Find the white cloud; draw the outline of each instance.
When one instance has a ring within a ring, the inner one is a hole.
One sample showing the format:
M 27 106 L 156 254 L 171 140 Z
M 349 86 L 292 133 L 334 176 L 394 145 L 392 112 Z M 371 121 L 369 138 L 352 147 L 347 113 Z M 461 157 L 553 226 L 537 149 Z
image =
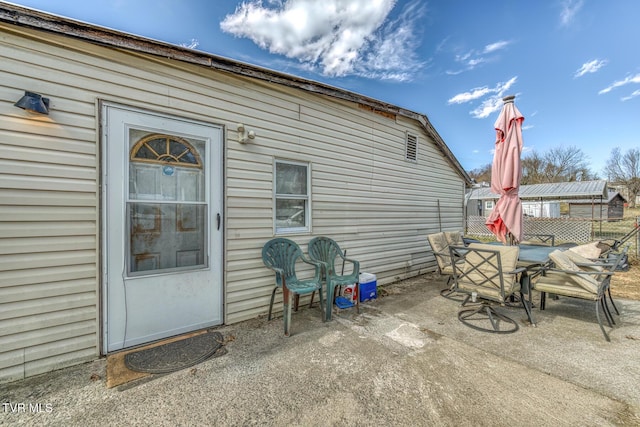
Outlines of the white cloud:
M 180 46 L 185 47 L 191 49 L 196 49 L 199 45 L 199 41 L 196 39 L 191 39 L 189 42 L 185 43 L 180 43 Z
M 484 98 L 479 106 L 473 109 L 470 113 L 474 118 L 485 118 L 495 112 L 500 110 L 503 104 L 502 99 L 507 91 L 514 85 L 517 80 L 517 75 L 505 82 L 499 82 L 492 88 L 486 87 L 475 88 L 468 92 L 458 94 L 448 100 L 447 104 L 460 104 L 474 101 L 478 99 Z
M 506 48 L 511 42 L 509 41 L 499 41 L 485 46 L 483 53 L 488 54 L 486 53 L 490 53 Z
M 394 80 L 410 80 L 416 71 L 425 65 L 415 53 L 420 41 L 415 32 L 420 20 L 426 12 L 426 6 L 418 0 L 408 3 L 394 21 L 388 18 L 398 0 L 270 0 L 266 6 L 261 0 L 249 0 L 241 4 L 233 14 L 227 15 L 220 25 L 221 29 L 238 37 L 248 38 L 265 50 L 297 60 L 311 69 L 319 69 L 322 74 L 329 76 L 355 75 Z
M 617 81 L 613 83 L 609 86 L 599 91 L 598 94 L 604 94 L 610 92 L 615 88 L 629 84 L 636 83 L 640 83 L 640 73 L 633 76 L 629 76 L 625 78 L 622 80 Z
M 448 104 L 459 104 L 469 102 L 482 97 L 491 92 L 492 90 L 485 86 L 486 87 L 476 88 L 472 89 L 470 92 L 466 92 L 456 95 L 448 100 Z
M 455 55 L 454 60 L 458 63 L 462 64 L 463 69 L 457 70 L 448 70 L 444 72 L 449 75 L 456 75 L 466 71 L 469 71 L 474 69 L 480 65 L 491 61 L 495 59 L 495 56 L 490 56 L 493 54 L 508 47 L 513 42 L 502 40 L 487 45 L 479 51 L 474 49 L 464 53 Z
M 481 105 L 471 111 L 470 114 L 475 118 L 485 118 L 498 111 L 502 108 L 503 103 L 500 96 L 493 96 L 481 102 Z
M 638 96 L 640 96 L 640 90 L 636 90 L 633 92 L 628 96 L 621 98 L 622 101 L 627 101 Z
M 575 78 L 581 77 L 588 73 L 594 73 L 607 64 L 606 60 L 595 59 L 586 63 L 585 63 L 575 72 L 574 77 Z
M 571 24 L 576 15 L 580 10 L 584 4 L 584 0 L 564 0 L 562 3 L 562 8 L 560 16 L 561 26 L 567 26 Z

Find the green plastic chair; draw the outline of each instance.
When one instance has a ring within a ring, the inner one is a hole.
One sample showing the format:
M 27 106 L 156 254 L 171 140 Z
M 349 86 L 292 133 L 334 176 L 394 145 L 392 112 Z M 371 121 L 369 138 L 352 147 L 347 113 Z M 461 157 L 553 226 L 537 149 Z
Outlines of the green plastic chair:
M 264 264 L 275 272 L 276 280 L 275 286 L 272 292 L 269 309 L 268 320 L 271 320 L 272 311 L 276 290 L 280 288 L 283 290 L 283 304 L 284 332 L 285 336 L 290 336 L 291 308 L 292 298 L 301 295 L 313 294 L 315 291 L 319 291 L 321 312 L 323 307 L 323 299 L 321 275 L 321 265 L 318 263 L 307 258 L 297 244 L 289 239 L 281 238 L 276 238 L 269 241 L 263 246 L 262 253 L 262 259 Z M 314 266 L 315 270 L 313 278 L 301 280 L 296 276 L 296 262 L 300 261 Z M 325 315 L 322 316 L 324 322 Z
M 332 310 L 335 289 L 337 286 L 357 284 L 356 310 L 359 314 L 360 287 L 359 286 L 359 262 L 353 259 L 347 258 L 336 242 L 328 237 L 316 237 L 309 242 L 308 249 L 309 255 L 311 259 L 321 263 L 323 266 L 323 279 L 327 286 L 326 294 L 326 301 L 327 307 L 325 311 L 326 320 L 331 320 Z M 348 262 L 352 264 L 352 272 L 346 275 L 336 273 L 336 263 L 337 259 L 343 262 Z

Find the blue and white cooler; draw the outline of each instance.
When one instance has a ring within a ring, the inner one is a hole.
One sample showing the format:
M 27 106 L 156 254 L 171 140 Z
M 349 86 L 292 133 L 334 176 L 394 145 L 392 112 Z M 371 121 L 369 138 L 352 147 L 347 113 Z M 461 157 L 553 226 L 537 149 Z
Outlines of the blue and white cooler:
M 359 283 L 360 293 L 359 297 L 361 302 L 372 300 L 377 298 L 377 279 L 375 274 L 363 272 L 359 274 Z

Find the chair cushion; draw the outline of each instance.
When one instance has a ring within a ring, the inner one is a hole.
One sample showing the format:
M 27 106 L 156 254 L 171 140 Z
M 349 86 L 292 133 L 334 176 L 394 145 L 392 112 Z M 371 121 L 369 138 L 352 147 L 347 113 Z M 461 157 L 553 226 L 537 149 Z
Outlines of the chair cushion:
M 482 263 L 484 257 L 479 253 L 472 251 L 465 256 L 466 263 L 462 270 L 468 275 L 469 282 L 464 281 L 458 282 L 458 287 L 462 290 L 469 292 L 476 291 L 480 296 L 500 301 L 506 297 L 520 290 L 520 285 L 517 279 L 517 275 L 508 273 L 515 270 L 520 249 L 516 246 L 506 246 L 472 243 L 468 248 L 482 250 L 497 251 L 500 255 L 502 270 L 502 278 L 504 285 L 504 295 L 501 295 L 500 282 L 500 277 L 496 276 L 493 280 L 487 282 L 485 275 L 491 277 L 497 272 L 497 268 L 487 263 Z M 482 286 L 477 286 L 477 283 L 486 283 Z
M 448 243 L 445 236 L 443 232 L 438 233 L 430 234 L 427 237 L 433 251 L 437 256 L 435 257 L 439 267 L 442 272 L 445 267 L 451 264 L 451 262 L 449 254 Z
M 556 267 L 563 270 L 580 272 L 580 268 L 565 254 L 559 250 L 555 250 L 549 255 L 551 260 L 555 263 Z M 593 277 L 585 274 L 571 274 L 571 279 L 587 291 L 597 295 L 599 284 Z
M 603 266 L 598 264 L 589 259 L 584 257 L 578 253 L 567 249 L 564 253 L 570 260 L 577 264 L 581 264 L 578 267 L 584 270 L 597 271 L 603 271 Z
M 444 232 L 444 235 L 448 245 L 459 246 L 464 246 L 465 244 L 463 238 L 463 236 L 461 232 L 456 231 L 454 232 Z
M 586 258 L 596 259 L 600 256 L 601 250 L 598 246 L 598 242 L 591 242 L 591 243 L 575 246 L 567 249 L 574 252 Z
M 445 266 L 441 269 L 440 274 L 445 275 L 452 275 L 454 274 L 453 265 L 450 264 L 450 265 Z
M 550 272 L 544 276 L 539 276 L 538 280 L 533 285 L 533 289 L 541 292 L 589 300 L 596 300 L 598 295 L 586 290 L 575 282 L 572 275 L 557 272 Z
M 441 274 L 446 275 L 453 275 L 454 273 L 453 264 L 450 264 L 446 266 L 441 270 Z M 463 266 L 465 260 L 459 259 L 456 261 L 456 265 L 459 271 L 460 270 L 461 270 Z
M 505 272 L 515 271 L 519 256 L 519 246 L 511 246 L 499 245 L 476 243 L 472 243 L 468 246 L 471 248 L 489 250 L 498 251 L 500 255 L 502 267 Z

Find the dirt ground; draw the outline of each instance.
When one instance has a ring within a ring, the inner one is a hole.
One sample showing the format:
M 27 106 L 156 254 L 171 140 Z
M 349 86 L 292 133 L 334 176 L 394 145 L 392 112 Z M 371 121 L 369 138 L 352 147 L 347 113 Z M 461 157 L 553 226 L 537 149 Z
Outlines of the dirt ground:
M 616 272 L 613 277 L 611 283 L 611 290 L 612 296 L 617 297 L 636 300 L 640 300 L 640 260 L 636 258 L 630 258 L 630 269 L 626 272 Z

